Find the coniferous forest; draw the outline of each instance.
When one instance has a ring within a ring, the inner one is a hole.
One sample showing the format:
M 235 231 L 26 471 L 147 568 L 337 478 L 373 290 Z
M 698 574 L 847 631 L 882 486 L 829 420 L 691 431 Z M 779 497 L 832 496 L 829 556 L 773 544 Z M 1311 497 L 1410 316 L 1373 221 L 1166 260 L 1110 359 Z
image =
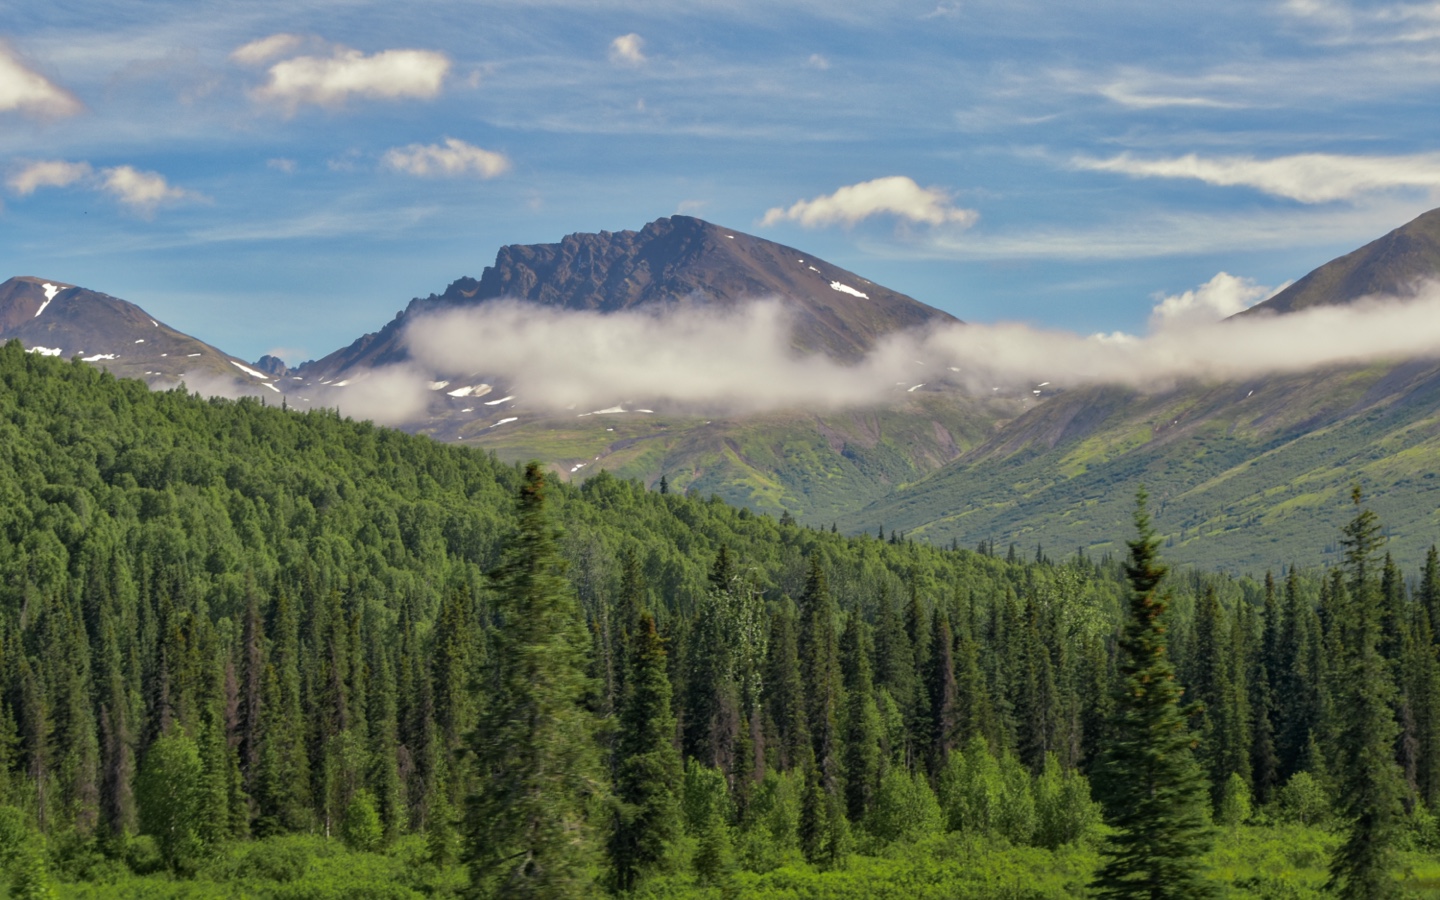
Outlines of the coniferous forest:
M 578 488 L 484 454 L 316 411 L 150 390 L 82 364 L 36 357 L 13 342 L 0 351 L 0 879 L 13 897 L 890 897 L 923 898 L 1427 896 L 1440 889 L 1440 563 L 1433 548 L 1422 571 L 1397 569 L 1357 486 L 1338 568 L 1235 575 L 1165 568 L 1142 495 L 1116 553 L 1097 558 L 1049 547 L 938 548 L 887 533 L 848 536 L 598 474 Z

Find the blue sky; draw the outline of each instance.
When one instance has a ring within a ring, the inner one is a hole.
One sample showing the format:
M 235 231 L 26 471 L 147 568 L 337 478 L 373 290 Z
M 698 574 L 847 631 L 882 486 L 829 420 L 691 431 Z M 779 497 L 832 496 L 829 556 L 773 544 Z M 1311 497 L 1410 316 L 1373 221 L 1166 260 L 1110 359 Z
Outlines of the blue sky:
M 1017 320 L 1080 332 L 1143 331 L 1161 298 L 1217 295 L 1236 285 L 1244 303 L 1440 204 L 1440 3 L 1350 4 L 1336 0 L 1175 4 L 1105 0 L 1084 4 L 979 0 L 899 2 L 708 0 L 372 3 L 337 0 L 61 3 L 0 0 L 0 278 L 23 273 L 83 285 L 137 302 L 169 323 L 248 359 L 273 351 L 293 362 L 324 354 L 383 324 L 409 300 L 481 271 L 502 244 L 556 241 L 569 232 L 631 229 L 677 211 L 788 243 L 971 321 Z M 1214 308 L 1238 302 L 1233 289 Z

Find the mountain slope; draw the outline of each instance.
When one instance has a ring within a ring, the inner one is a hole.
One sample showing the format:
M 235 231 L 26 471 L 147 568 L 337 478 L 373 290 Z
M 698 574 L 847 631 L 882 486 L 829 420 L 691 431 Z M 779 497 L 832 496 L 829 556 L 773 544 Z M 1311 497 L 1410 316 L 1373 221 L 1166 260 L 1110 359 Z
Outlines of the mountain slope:
M 298 371 L 305 379 L 327 379 L 409 358 L 402 341 L 404 329 L 420 314 L 507 298 L 577 310 L 613 311 L 690 303 L 727 307 L 751 300 L 775 298 L 796 316 L 795 349 L 823 353 L 845 360 L 857 359 L 885 334 L 938 321 L 955 321 L 948 314 L 793 248 L 682 215 L 652 221 L 640 230 L 569 235 L 557 244 L 504 246 L 478 280 L 464 277 L 451 284 L 443 294 L 415 299 L 386 326 L 319 360 L 303 364 Z
M 1440 209 L 1428 212 L 1355 251 L 1319 267 L 1284 290 L 1239 315 L 1294 312 L 1314 306 L 1347 304 L 1368 296 L 1409 297 L 1423 282 L 1440 277 Z
M 184 381 L 192 389 L 253 392 L 262 387 L 279 392 L 269 379 L 215 347 L 159 322 L 135 304 L 85 288 L 23 275 L 0 284 L 0 341 L 19 339 L 29 351 L 66 358 L 77 356 L 112 371 L 116 376 L 138 378 L 155 387 L 172 387 Z
M 1167 555 L 1178 561 L 1252 568 L 1314 563 L 1346 518 L 1349 485 L 1360 482 L 1391 534 L 1397 560 L 1418 562 L 1440 523 L 1440 482 L 1433 463 L 1440 458 L 1440 362 L 1422 359 L 1253 378 L 1243 382 L 1185 384 L 1160 394 L 1100 385 L 1056 393 L 932 475 L 877 501 L 849 524 L 854 531 L 894 528 L 938 542 L 1040 545 L 1066 553 L 1077 547 L 1122 552 L 1115 540 L 1129 522 L 1135 493 L 1143 484 L 1154 499 L 1157 527 L 1170 545 Z M 1248 313 L 1282 315 L 1321 305 L 1343 305 L 1371 295 L 1404 296 L 1440 276 L 1440 210 L 1435 210 L 1339 259 L 1323 265 Z

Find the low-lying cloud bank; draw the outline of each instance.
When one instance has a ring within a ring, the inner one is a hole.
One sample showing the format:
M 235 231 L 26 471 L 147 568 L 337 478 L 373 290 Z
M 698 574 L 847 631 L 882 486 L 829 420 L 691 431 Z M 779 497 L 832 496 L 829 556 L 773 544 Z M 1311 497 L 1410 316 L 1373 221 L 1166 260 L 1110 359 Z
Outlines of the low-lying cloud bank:
M 418 320 L 407 334 L 415 378 L 432 378 L 435 373 L 475 372 L 510 382 L 531 407 L 589 410 L 628 400 L 737 412 L 797 407 L 832 408 L 880 403 L 919 384 L 952 383 L 979 393 L 1032 387 L 1046 381 L 1057 387 L 1113 383 L 1160 391 L 1187 379 L 1229 380 L 1375 360 L 1440 356 L 1440 288 L 1431 286 L 1412 299 L 1375 298 L 1340 307 L 1320 307 L 1286 315 L 1258 315 L 1220 321 L 1272 294 L 1271 290 L 1223 273 L 1197 289 L 1158 300 L 1146 334 L 1085 335 L 1015 323 L 953 325 L 887 337 L 861 362 L 850 366 L 820 355 L 798 356 L 790 345 L 793 323 L 778 303 L 761 302 L 728 311 L 686 305 L 670 312 L 598 314 L 499 301 Z
M 793 319 L 777 301 L 762 301 L 726 310 L 693 303 L 658 311 L 584 312 L 500 300 L 417 319 L 405 334 L 412 360 L 380 369 L 348 373 L 332 384 L 290 385 L 282 379 L 292 407 L 338 406 L 345 415 L 396 425 L 419 423 L 456 398 L 477 415 L 514 394 L 517 400 L 502 409 L 523 419 L 540 414 L 581 415 L 617 406 L 731 415 L 783 409 L 834 409 L 892 402 L 921 387 L 949 384 L 986 398 L 998 391 L 1028 395 L 1044 383 L 1049 390 L 1110 382 L 1156 392 L 1188 380 L 1226 381 L 1378 360 L 1440 358 L 1440 285 L 1428 285 L 1412 299 L 1375 298 L 1340 307 L 1319 307 L 1285 315 L 1255 315 L 1223 320 L 1273 294 L 1271 289 L 1222 272 L 1204 285 L 1174 296 L 1157 298 L 1146 334 L 1082 334 L 1015 323 L 950 325 L 888 336 L 860 362 L 848 365 L 819 354 L 801 355 L 792 348 Z M 494 394 L 450 393 L 483 383 L 493 385 Z

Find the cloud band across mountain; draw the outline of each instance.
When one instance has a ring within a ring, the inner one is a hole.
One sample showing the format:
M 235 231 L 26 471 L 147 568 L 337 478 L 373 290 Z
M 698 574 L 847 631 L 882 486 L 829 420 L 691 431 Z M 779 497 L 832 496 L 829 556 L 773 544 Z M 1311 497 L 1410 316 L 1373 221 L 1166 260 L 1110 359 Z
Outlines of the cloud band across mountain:
M 848 364 L 817 354 L 802 357 L 790 346 L 791 323 L 778 303 L 762 302 L 725 310 L 685 305 L 659 314 L 639 310 L 605 315 L 501 300 L 418 319 L 405 335 L 412 361 L 352 379 L 342 396 L 347 411 L 397 425 L 423 417 L 436 373 L 473 373 L 504 380 L 535 412 L 578 414 L 624 402 L 652 403 L 668 412 L 748 413 L 791 408 L 834 409 L 897 402 L 918 385 L 950 384 L 979 396 L 1048 382 L 1059 388 L 1108 383 L 1161 392 L 1187 380 L 1228 381 L 1337 365 L 1440 356 L 1440 285 L 1409 301 L 1376 298 L 1345 306 L 1318 307 L 1294 313 L 1202 322 L 1209 315 L 1243 309 L 1271 291 L 1223 273 L 1196 290 L 1159 301 L 1146 335 L 1086 335 L 1013 323 L 948 325 L 890 335 L 858 363 Z

